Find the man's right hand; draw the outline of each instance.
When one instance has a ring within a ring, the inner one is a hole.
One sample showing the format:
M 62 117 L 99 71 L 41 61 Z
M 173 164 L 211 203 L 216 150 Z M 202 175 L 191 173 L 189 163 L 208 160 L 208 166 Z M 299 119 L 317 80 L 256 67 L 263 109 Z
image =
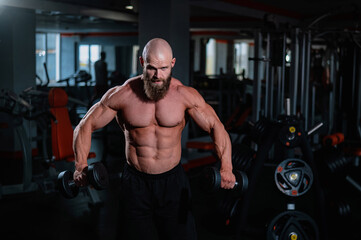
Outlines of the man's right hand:
M 77 186 L 82 187 L 83 187 L 88 185 L 87 174 L 88 167 L 87 166 L 80 170 L 75 170 L 74 174 L 73 175 L 74 182 Z

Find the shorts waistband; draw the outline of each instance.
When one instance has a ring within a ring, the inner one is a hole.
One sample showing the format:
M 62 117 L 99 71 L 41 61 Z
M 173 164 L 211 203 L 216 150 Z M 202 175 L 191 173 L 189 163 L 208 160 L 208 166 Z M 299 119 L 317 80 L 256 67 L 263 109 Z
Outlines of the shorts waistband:
M 143 172 L 142 172 L 138 170 L 134 167 L 127 163 L 123 166 L 125 166 L 125 169 L 135 175 L 151 179 L 159 179 L 164 178 L 175 173 L 181 169 L 182 169 L 182 167 L 181 163 L 180 163 L 173 168 L 163 173 L 157 174 L 150 174 Z

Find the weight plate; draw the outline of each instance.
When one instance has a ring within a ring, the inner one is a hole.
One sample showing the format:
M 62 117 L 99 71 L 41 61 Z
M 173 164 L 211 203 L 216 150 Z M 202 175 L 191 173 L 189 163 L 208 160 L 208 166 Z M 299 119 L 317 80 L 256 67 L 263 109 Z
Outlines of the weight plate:
M 238 194 L 243 194 L 248 188 L 248 179 L 247 174 L 241 171 L 235 170 L 237 171 L 233 171 L 234 174 L 236 178 L 236 181 L 237 185 L 235 186 L 235 190 L 236 190 Z
M 309 165 L 305 161 L 294 158 L 290 158 L 292 159 L 287 159 L 281 162 L 277 167 L 275 171 L 274 177 L 276 185 L 279 190 L 286 195 L 294 197 L 298 197 L 304 194 L 311 188 L 313 181 L 313 174 L 311 169 Z
M 299 135 L 300 136 L 301 136 L 301 132 L 299 132 L 297 128 L 293 125 L 287 125 L 282 127 L 279 133 L 279 138 L 282 143 L 283 144 L 288 147 L 294 147 L 298 145 L 300 141 Z
M 88 171 L 87 176 L 90 184 L 97 190 L 102 190 L 107 188 L 109 184 L 109 179 L 107 171 L 104 165 L 100 162 L 95 162 L 97 163 L 90 164 L 88 168 Z
M 218 168 L 212 167 L 208 167 L 203 170 L 203 180 L 202 185 L 206 192 L 213 192 L 219 190 L 221 185 L 221 176 L 219 172 L 220 171 L 216 169 Z
M 286 211 L 281 213 L 274 218 L 272 220 L 269 224 L 267 228 L 267 240 L 289 240 L 287 239 L 298 240 L 304 239 L 311 240 L 319 240 L 319 235 L 318 228 L 315 222 L 311 217 L 306 214 L 302 212 L 296 211 Z
M 79 192 L 79 187 L 76 186 L 73 181 L 73 174 L 72 172 L 67 170 L 62 172 L 58 175 L 58 187 L 60 192 L 64 197 L 69 199 L 77 196 Z

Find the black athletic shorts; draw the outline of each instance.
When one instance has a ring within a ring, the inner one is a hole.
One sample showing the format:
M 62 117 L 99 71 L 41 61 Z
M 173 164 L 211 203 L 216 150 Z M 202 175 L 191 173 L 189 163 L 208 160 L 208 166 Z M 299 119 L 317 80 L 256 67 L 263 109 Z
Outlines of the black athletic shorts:
M 139 171 L 125 163 L 122 179 L 122 197 L 121 204 L 122 216 L 121 239 L 132 240 L 132 239 L 143 240 L 155 239 L 168 240 L 178 239 L 187 240 L 196 240 L 197 236 L 194 219 L 191 212 L 191 193 L 188 179 L 181 164 L 170 170 L 161 174 L 147 174 Z

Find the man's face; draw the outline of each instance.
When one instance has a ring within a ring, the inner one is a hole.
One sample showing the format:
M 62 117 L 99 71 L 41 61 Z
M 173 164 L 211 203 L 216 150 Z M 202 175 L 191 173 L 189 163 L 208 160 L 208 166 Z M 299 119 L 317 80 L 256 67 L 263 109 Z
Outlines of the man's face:
M 144 91 L 148 98 L 152 100 L 157 101 L 163 98 L 166 94 L 169 88 L 171 80 L 171 71 L 166 78 L 160 78 L 153 76 L 155 75 L 151 76 L 148 75 L 146 70 L 143 70 Z
M 152 58 L 150 61 L 144 62 L 143 67 L 143 71 L 144 91 L 148 98 L 154 101 L 157 101 L 163 98 L 166 94 L 169 88 L 171 80 L 172 71 L 171 71 L 173 64 L 172 62 L 168 63 L 164 61 L 152 61 Z

